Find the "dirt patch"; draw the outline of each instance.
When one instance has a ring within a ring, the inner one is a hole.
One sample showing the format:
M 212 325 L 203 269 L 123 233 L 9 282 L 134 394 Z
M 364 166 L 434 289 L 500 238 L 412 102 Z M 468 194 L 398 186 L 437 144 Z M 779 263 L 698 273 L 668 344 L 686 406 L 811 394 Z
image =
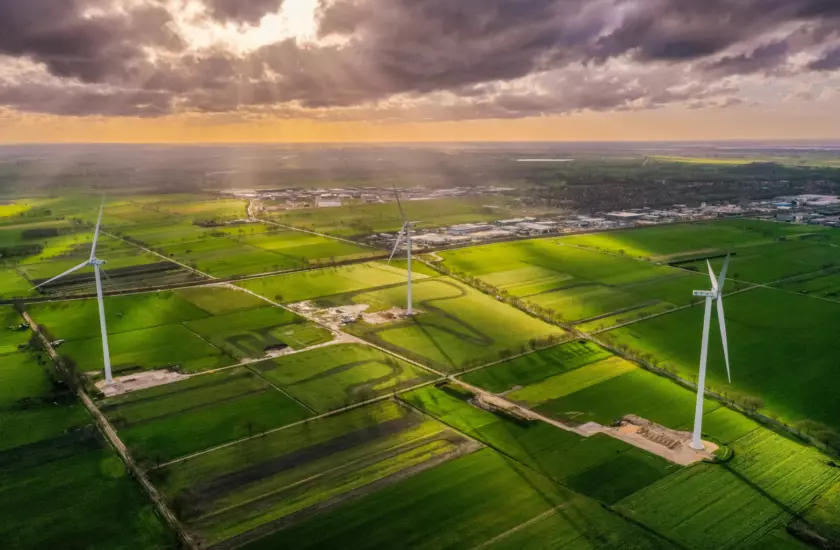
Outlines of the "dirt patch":
M 134 391 L 150 388 L 183 380 L 191 376 L 168 370 L 153 370 L 114 378 L 110 386 L 103 379 L 94 385 L 107 397 L 111 397 Z
M 394 307 L 393 308 L 383 311 L 362 314 L 361 316 L 364 321 L 370 324 L 377 325 L 386 324 L 400 321 L 408 317 L 422 313 L 422 312 L 414 308 L 410 316 L 406 308 Z
M 287 305 L 287 307 L 291 310 L 308 319 L 313 320 L 327 326 L 336 332 L 344 325 L 355 322 L 361 318 L 364 311 L 368 309 L 370 305 L 364 304 L 343 305 L 338 307 L 322 308 L 311 301 L 300 302 Z
M 615 426 L 605 429 L 604 433 L 625 441 L 637 447 L 647 450 L 678 464 L 687 465 L 707 459 L 713 459 L 713 453 L 719 448 L 716 444 L 706 441 L 702 442 L 705 447 L 703 451 L 696 451 L 689 446 L 692 436 L 690 432 L 674 430 L 632 414 L 624 416 Z

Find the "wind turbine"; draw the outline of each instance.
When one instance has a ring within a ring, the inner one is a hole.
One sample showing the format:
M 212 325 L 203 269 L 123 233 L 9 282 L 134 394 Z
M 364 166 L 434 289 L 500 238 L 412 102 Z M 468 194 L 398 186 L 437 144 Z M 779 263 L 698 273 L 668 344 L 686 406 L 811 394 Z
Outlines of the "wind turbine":
M 696 410 L 693 435 L 690 447 L 695 450 L 700 451 L 704 449 L 701 439 L 704 396 L 704 389 L 706 373 L 712 302 L 717 301 L 718 318 L 728 379 L 731 384 L 731 378 L 726 330 L 722 297 L 723 286 L 731 255 L 727 255 L 720 273 L 717 279 L 711 266 L 707 259 L 707 265 L 712 287 L 712 290 L 693 290 L 693 296 L 705 297 L 705 308 L 701 347 L 700 366 L 697 388 Z
M 412 282 L 411 259 L 412 248 L 411 245 L 411 222 L 407 221 L 399 198 L 399 193 L 394 185 L 394 190 L 401 217 L 403 224 L 397 236 L 396 242 L 388 261 L 389 265 L 404 237 L 406 241 L 407 263 L 408 280 L 407 289 L 407 316 L 413 315 L 412 300 Z
M 106 382 L 109 386 L 112 382 L 112 376 L 108 343 L 102 288 L 101 279 L 101 267 L 107 261 L 98 259 L 95 255 L 104 207 L 104 199 L 100 209 L 94 236 L 90 256 L 87 260 L 57 276 L 50 279 L 33 288 L 33 290 L 44 286 L 89 265 L 94 268 L 102 340 L 102 344 Z

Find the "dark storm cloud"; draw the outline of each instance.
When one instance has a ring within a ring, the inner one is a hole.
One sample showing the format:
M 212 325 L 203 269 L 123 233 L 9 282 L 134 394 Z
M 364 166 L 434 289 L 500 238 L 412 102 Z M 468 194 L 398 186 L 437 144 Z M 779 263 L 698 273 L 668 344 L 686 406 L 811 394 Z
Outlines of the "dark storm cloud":
M 206 6 L 210 15 L 215 19 L 222 21 L 238 22 L 252 24 L 257 24 L 267 14 L 277 12 L 281 7 L 283 0 L 205 0 Z
M 111 116 L 157 117 L 171 112 L 171 98 L 169 94 L 151 91 L 94 90 L 82 86 L 58 87 L 35 84 L 5 85 L 0 84 L 0 106 L 7 105 L 13 106 L 20 111 L 72 116 L 90 116 L 94 115 Z
M 809 68 L 815 71 L 829 71 L 840 70 L 840 45 L 826 52 L 818 59 L 809 64 Z
M 671 102 L 715 102 L 723 92 L 715 83 L 734 75 L 762 74 L 771 75 L 793 74 L 789 60 L 798 53 L 824 52 L 806 70 L 840 70 L 840 0 L 321 0 L 318 36 L 337 40 L 315 44 L 285 39 L 240 56 L 220 48 L 186 52 L 181 38 L 173 33 L 170 12 L 179 2 L 154 0 L 132 10 L 98 11 L 87 17 L 88 8 L 113 6 L 111 0 L 0 0 L 0 55 L 29 58 L 44 65 L 52 75 L 92 84 L 88 97 L 95 105 L 80 106 L 83 90 L 68 87 L 66 113 L 100 112 L 150 115 L 175 111 L 221 112 L 289 106 L 293 110 L 340 108 L 382 104 L 397 95 L 415 102 L 445 91 L 467 105 L 459 112 L 479 116 L 512 116 L 586 109 L 648 108 Z M 204 0 L 205 17 L 224 23 L 251 25 L 279 9 L 283 0 Z M 580 86 L 571 78 L 542 79 L 542 88 L 514 93 L 496 84 L 580 70 L 594 74 Z M 61 113 L 59 86 L 39 90 L 47 112 Z M 36 105 L 7 87 L 0 103 L 34 111 Z M 640 68 L 667 67 L 683 81 L 675 81 L 667 72 L 657 73 L 659 81 L 638 82 Z M 616 63 L 634 70 L 610 72 Z M 147 55 L 150 50 L 167 55 Z

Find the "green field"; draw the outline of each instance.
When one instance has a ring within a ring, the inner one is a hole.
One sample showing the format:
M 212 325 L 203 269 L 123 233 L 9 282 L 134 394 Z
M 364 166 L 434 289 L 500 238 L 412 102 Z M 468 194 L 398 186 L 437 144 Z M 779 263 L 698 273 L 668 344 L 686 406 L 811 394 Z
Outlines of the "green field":
M 695 548 L 762 548 L 761 541 L 770 533 L 782 528 L 796 515 L 800 514 L 812 503 L 831 488 L 840 478 L 840 469 L 829 467 L 825 456 L 762 428 L 751 432 L 733 443 L 734 459 L 726 464 L 698 464 L 666 478 L 619 502 L 617 507 L 634 519 L 688 547 Z
M 515 463 L 510 462 L 491 450 L 485 449 L 413 477 L 323 515 L 312 518 L 247 546 L 249 550 L 284 548 L 329 549 L 343 547 L 350 540 L 354 548 L 388 548 L 397 542 L 400 548 L 424 549 L 447 548 L 476 548 L 491 542 L 490 548 L 666 548 L 664 541 L 624 521 L 594 503 L 555 484 L 545 477 Z
M 448 387 L 442 390 L 433 387 L 415 390 L 403 395 L 402 399 L 447 424 L 477 439 L 526 466 L 581 493 L 610 504 L 679 469 L 676 465 L 600 433 L 587 438 L 543 422 L 522 423 L 472 406 L 465 399 L 470 395 Z
M 327 209 L 315 208 L 290 210 L 272 214 L 271 218 L 287 225 L 343 237 L 359 237 L 377 233 L 398 231 L 402 225 L 399 210 L 395 202 L 383 204 L 356 204 Z M 490 196 L 437 199 L 418 201 L 403 201 L 403 206 L 406 216 L 413 220 L 421 220 L 417 227 L 424 228 L 487 221 L 514 217 L 529 212 L 519 204 L 514 197 Z
M 277 302 L 290 303 L 313 299 L 321 297 L 403 283 L 407 280 L 407 273 L 400 268 L 387 266 L 379 262 L 340 267 L 326 268 L 303 272 L 259 278 L 236 283 L 240 286 Z M 413 277 L 418 280 L 424 277 L 418 274 Z
M 167 549 L 177 547 L 175 537 L 155 513 L 151 504 L 127 472 L 117 455 L 99 438 L 86 410 L 73 400 L 75 396 L 53 383 L 50 362 L 42 366 L 28 352 L 0 356 L 0 376 L 4 390 L 0 394 L 0 513 L 4 520 L 0 524 L 0 537 L 3 549 L 56 548 L 93 548 L 98 549 L 131 548 Z
M 539 382 L 552 376 L 573 370 L 609 357 L 610 353 L 589 341 L 576 341 L 539 351 L 466 374 L 460 378 L 468 383 L 495 393 L 501 393 L 512 389 L 517 386 L 525 386 Z
M 393 402 L 386 401 L 292 427 L 199 456 L 152 473 L 183 521 L 207 544 L 222 542 L 240 544 L 268 534 L 352 498 L 356 498 L 476 448 L 475 444 L 438 423 Z
M 840 305 L 822 300 L 761 288 L 724 299 L 732 370 L 732 385 L 727 384 L 718 330 L 711 331 L 708 382 L 709 386 L 739 401 L 752 398 L 749 402 L 768 414 L 779 415 L 784 422 L 793 423 L 836 445 L 840 426 L 840 410 L 835 396 L 840 389 L 834 370 L 833 357 L 838 353 L 834 341 L 828 334 L 840 320 Z M 661 364 L 676 368 L 679 375 L 689 380 L 696 377 L 703 309 L 695 307 L 645 321 L 607 333 L 611 339 L 644 355 L 648 354 Z
M 792 239 L 808 235 L 817 235 L 827 233 L 830 229 L 814 226 L 804 226 L 746 219 L 733 219 L 719 221 L 668 225 L 628 230 L 564 237 L 561 242 L 629 256 L 657 260 L 673 260 L 681 257 L 704 256 L 734 251 L 738 248 L 774 243 L 783 238 Z
M 260 374 L 309 407 L 318 412 L 324 412 L 432 380 L 437 376 L 405 361 L 393 357 L 369 346 L 358 344 L 340 344 L 320 348 L 302 353 L 276 359 L 255 365 Z
M 20 327 L 24 322 L 22 318 L 14 308 L 10 306 L 0 306 L 0 355 L 16 351 L 18 346 L 27 342 L 31 334 L 28 327 L 22 328 Z
M 381 346 L 432 367 L 450 372 L 497 359 L 502 355 L 525 350 L 531 341 L 563 337 L 564 331 L 527 315 L 451 279 L 442 277 L 420 281 L 413 285 L 414 307 L 420 312 L 414 317 L 384 324 L 374 325 L 359 321 L 346 327 L 348 331 Z M 393 307 L 405 307 L 406 289 L 405 285 L 364 292 L 353 293 L 318 301 L 324 305 L 367 304 L 371 311 L 387 310 Z
M 700 276 L 684 271 L 564 245 L 566 240 L 539 239 L 466 248 L 439 254 L 445 259 L 444 266 L 454 272 L 477 278 L 497 294 L 512 300 L 522 300 L 561 320 L 580 322 L 595 320 L 616 313 L 624 313 L 632 318 L 652 307 L 667 309 L 693 302 L 692 290 L 704 281 Z
M 235 368 L 216 373 L 199 376 L 183 381 L 138 392 L 134 392 L 103 400 L 99 406 L 119 432 L 120 437 L 130 448 L 135 458 L 148 464 L 159 463 L 233 440 L 261 433 L 280 426 L 309 417 L 312 413 L 289 397 L 281 393 L 253 372 L 244 368 Z
M 106 297 L 105 305 L 113 372 L 127 373 L 139 369 L 177 368 L 188 373 L 226 366 L 246 358 L 263 359 L 269 350 L 287 347 L 297 350 L 329 341 L 333 337 L 328 331 L 286 310 L 274 306 L 250 294 L 225 287 L 206 287 Z M 91 299 L 34 304 L 29 306 L 29 313 L 53 338 L 68 340 L 58 349 L 62 355 L 73 360 L 82 371 L 97 371 L 102 363 L 97 301 Z

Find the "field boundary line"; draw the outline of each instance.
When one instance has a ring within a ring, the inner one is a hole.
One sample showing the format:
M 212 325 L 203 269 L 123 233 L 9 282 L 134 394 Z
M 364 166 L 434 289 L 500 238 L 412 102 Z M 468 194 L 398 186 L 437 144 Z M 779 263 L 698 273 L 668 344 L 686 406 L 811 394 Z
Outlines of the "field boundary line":
M 291 395 L 275 384 L 260 374 L 257 370 L 253 368 L 249 365 L 245 365 L 245 368 L 252 372 L 259 378 L 265 382 L 280 393 L 303 407 L 315 415 L 319 413 L 298 399 Z
M 283 224 L 273 221 L 255 217 L 250 218 L 259 222 L 269 224 L 288 230 L 310 234 L 337 241 L 377 250 L 379 249 L 368 244 L 364 243 L 360 243 L 349 239 L 333 236 L 315 231 L 295 227 Z
M 519 531 L 556 514 L 558 510 L 566 507 L 570 504 L 566 502 L 553 507 L 538 515 L 501 533 L 477 546 L 473 546 L 471 550 L 481 550 Z M 579 535 L 566 543 L 568 544 L 584 535 L 580 534 Z
M 104 234 L 112 238 L 120 240 L 127 243 L 148 253 L 152 254 L 169 262 L 180 266 L 201 276 L 211 279 L 216 279 L 216 278 L 199 270 L 165 256 L 142 245 L 133 242 L 120 236 L 116 235 L 104 230 L 99 230 Z
M 386 393 L 376 397 L 336 409 L 288 424 L 246 437 L 231 441 L 194 453 L 173 459 L 149 469 L 154 470 L 164 468 L 177 463 L 188 461 L 202 455 L 245 442 L 250 440 L 255 439 L 313 421 L 333 416 L 374 403 L 394 398 L 397 392 Z M 430 380 L 399 391 L 406 392 L 415 390 L 438 382 L 440 380 Z
M 151 482 L 145 472 L 137 466 L 127 447 L 121 440 L 116 431 L 104 415 L 98 408 L 81 386 L 76 392 L 83 405 L 91 415 L 99 430 L 123 462 L 130 473 L 139 483 L 145 491 L 160 515 L 174 530 L 188 548 L 194 549 L 198 548 L 196 542 L 169 508 L 163 496 Z M 54 368 L 58 369 L 59 356 L 33 319 L 24 311 L 21 315 L 30 327 L 38 336 L 54 363 Z

